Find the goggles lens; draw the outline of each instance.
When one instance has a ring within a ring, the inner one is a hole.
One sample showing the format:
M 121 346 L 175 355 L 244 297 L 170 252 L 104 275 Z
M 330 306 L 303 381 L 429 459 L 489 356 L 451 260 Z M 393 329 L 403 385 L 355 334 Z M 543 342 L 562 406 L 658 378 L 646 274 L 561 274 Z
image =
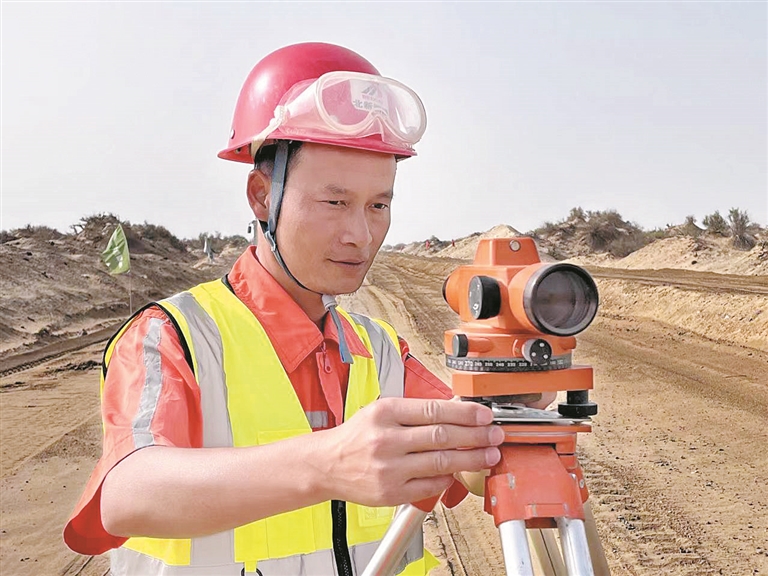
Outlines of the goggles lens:
M 315 80 L 299 83 L 286 93 L 276 111 L 276 121 L 280 131 L 288 135 L 327 136 L 353 138 L 380 135 L 384 142 L 411 147 L 419 141 L 426 127 L 426 115 L 422 102 L 412 90 L 400 83 L 390 79 L 366 74 L 347 72 L 331 72 Z

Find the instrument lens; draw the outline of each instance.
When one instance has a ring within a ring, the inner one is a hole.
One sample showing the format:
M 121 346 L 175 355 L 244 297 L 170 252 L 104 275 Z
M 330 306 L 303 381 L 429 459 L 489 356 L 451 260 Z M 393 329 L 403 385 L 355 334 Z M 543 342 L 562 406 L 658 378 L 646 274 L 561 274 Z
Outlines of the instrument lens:
M 561 333 L 574 333 L 583 329 L 593 319 L 597 309 L 596 294 L 591 285 L 587 283 L 583 277 L 572 269 L 559 269 L 553 271 L 542 278 L 536 291 L 536 297 L 532 303 L 535 308 L 535 315 L 544 325 Z

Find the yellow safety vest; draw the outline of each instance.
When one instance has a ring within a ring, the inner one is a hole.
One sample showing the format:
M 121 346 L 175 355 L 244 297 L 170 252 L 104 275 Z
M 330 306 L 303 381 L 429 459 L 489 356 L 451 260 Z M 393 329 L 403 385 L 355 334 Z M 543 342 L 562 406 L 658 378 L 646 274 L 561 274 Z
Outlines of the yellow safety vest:
M 200 388 L 204 447 L 240 447 L 262 445 L 312 432 L 310 423 L 270 340 L 258 320 L 221 279 L 201 285 L 157 303 L 174 323 Z M 209 536 L 187 539 L 131 538 L 120 548 L 112 551 L 112 575 L 117 576 L 243 576 L 359 576 L 369 562 L 393 516 L 393 507 L 375 508 L 335 500 L 292 511 Z M 373 358 L 355 356 L 350 371 L 344 414 L 346 419 L 381 396 L 403 397 L 404 369 L 396 333 L 387 323 L 340 310 L 355 330 Z M 405 576 L 423 576 L 439 563 L 423 546 L 421 534 L 413 541 L 396 573 Z M 149 366 L 141 401 L 150 404 L 158 399 L 162 382 L 159 365 Z M 153 444 L 148 421 L 134 420 L 134 441 L 137 448 Z M 106 347 L 101 385 L 116 343 L 129 324 L 130 320 Z M 158 337 L 163 320 L 151 319 L 147 338 L 149 342 Z

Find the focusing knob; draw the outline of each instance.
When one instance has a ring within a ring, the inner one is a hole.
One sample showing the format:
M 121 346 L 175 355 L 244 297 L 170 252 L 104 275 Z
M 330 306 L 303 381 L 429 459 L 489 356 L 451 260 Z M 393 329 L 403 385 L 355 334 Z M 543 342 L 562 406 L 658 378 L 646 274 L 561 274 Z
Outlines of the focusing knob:
M 474 276 L 470 281 L 468 299 L 470 310 L 473 318 L 480 320 L 494 317 L 499 314 L 501 306 L 501 292 L 498 282 L 493 278 L 485 276 Z

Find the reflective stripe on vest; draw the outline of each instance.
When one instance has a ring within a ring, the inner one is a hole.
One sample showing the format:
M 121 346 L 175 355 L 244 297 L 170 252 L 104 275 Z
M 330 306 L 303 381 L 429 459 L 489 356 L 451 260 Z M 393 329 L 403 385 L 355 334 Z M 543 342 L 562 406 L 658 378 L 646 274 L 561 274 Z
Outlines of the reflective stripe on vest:
M 256 318 L 219 280 L 202 285 L 158 303 L 176 322 L 190 350 L 194 374 L 200 386 L 204 447 L 249 446 L 263 444 L 311 432 L 312 413 L 304 413 L 296 394 L 266 334 Z M 254 522 L 236 529 L 193 539 L 130 538 L 122 548 L 112 551 L 112 573 L 116 576 L 142 574 L 173 576 L 224 575 L 259 574 L 263 576 L 294 575 L 307 576 L 337 574 L 332 546 L 330 502 L 317 505 Z M 404 369 L 395 331 L 385 323 L 339 310 L 349 321 L 373 358 L 355 357 L 350 370 L 345 419 L 380 396 L 403 397 Z M 354 575 L 362 573 L 391 519 L 393 508 L 372 508 L 347 503 L 347 536 Z M 437 564 L 431 554 L 424 552 L 420 534 L 409 549 L 397 574 L 422 576 Z M 262 374 L 264 379 L 254 379 L 252 374 Z M 270 387 L 256 386 L 267 381 Z

